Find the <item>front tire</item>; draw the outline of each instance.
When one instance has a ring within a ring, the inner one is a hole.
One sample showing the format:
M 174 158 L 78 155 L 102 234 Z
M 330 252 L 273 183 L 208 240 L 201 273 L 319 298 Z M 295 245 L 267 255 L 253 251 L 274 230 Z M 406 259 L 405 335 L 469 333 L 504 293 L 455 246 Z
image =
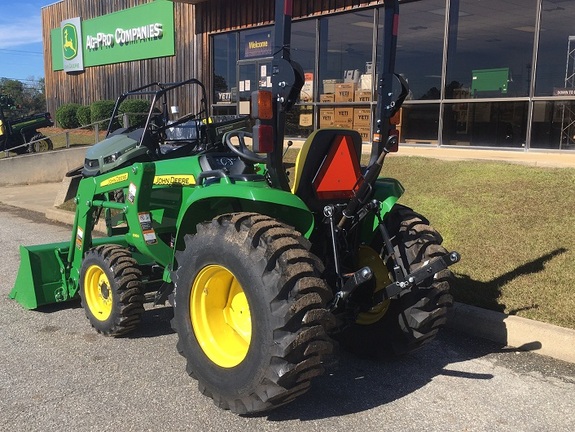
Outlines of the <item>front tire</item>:
M 179 337 L 178 350 L 187 360 L 187 372 L 198 381 L 200 392 L 212 398 L 217 406 L 241 414 L 266 411 L 289 402 L 309 389 L 311 379 L 323 372 L 323 358 L 332 352 L 332 343 L 325 330 L 333 323 L 333 316 L 324 308 L 332 294 L 321 277 L 321 263 L 308 250 L 309 244 L 299 233 L 270 217 L 251 213 L 218 216 L 210 223 L 200 224 L 196 234 L 185 236 L 185 249 L 176 255 L 179 267 L 175 274 L 175 298 L 173 326 Z
M 445 269 L 416 286 L 402 292 L 398 298 L 386 301 L 367 312 L 360 315 L 357 321 L 343 331 L 340 337 L 343 346 L 359 354 L 374 357 L 387 357 L 391 354 L 400 355 L 415 351 L 434 339 L 438 331 L 446 322 L 447 308 L 452 306 L 453 298 L 449 293 L 452 277 L 450 270 Z M 402 266 L 409 273 L 422 266 L 427 261 L 447 253 L 441 245 L 443 239 L 439 233 L 429 225 L 429 221 L 409 208 L 397 204 L 384 222 Z M 383 249 L 381 234 L 377 231 L 370 245 L 387 265 L 387 270 L 391 270 L 391 263 L 387 262 Z M 378 286 L 384 287 L 392 281 L 390 276 L 384 272 L 376 272 L 376 277 Z
M 81 303 L 92 326 L 100 333 L 110 336 L 122 336 L 134 330 L 139 323 L 144 310 L 143 304 L 145 299 L 142 293 L 142 274 L 128 250 L 118 245 L 110 244 L 96 247 L 90 250 L 85 254 L 80 271 L 80 291 Z

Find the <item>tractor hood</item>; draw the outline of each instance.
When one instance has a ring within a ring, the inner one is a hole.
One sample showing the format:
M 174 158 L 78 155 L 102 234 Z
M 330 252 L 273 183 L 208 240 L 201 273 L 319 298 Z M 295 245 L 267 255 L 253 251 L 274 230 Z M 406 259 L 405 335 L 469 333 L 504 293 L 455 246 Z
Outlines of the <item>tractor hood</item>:
M 110 136 L 91 147 L 87 151 L 84 166 L 82 171 L 83 177 L 88 177 L 98 175 L 118 168 L 128 163 L 133 163 L 138 157 L 147 153 L 149 149 L 145 146 L 139 146 L 140 139 L 143 129 L 139 129 L 126 134 L 122 133 Z

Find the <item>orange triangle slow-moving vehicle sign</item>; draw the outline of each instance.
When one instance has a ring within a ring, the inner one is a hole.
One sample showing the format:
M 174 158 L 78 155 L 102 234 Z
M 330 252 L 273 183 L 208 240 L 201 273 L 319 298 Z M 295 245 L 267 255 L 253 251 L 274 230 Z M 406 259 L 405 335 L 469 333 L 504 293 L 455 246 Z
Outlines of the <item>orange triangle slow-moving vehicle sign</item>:
M 358 158 L 353 142 L 352 137 L 348 135 L 337 135 L 334 139 L 334 144 L 330 146 L 330 150 L 313 181 L 313 185 L 318 199 L 342 199 L 352 197 L 355 190 L 357 190 L 360 184 L 358 181 L 360 177 L 360 166 Z

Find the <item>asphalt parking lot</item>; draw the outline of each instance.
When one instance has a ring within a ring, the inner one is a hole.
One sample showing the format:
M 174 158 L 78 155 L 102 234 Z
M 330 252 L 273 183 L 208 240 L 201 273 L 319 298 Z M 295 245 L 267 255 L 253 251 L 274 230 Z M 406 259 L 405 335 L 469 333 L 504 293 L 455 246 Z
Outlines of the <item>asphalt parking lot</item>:
M 40 311 L 26 311 L 7 297 L 15 279 L 19 260 L 18 246 L 67 240 L 70 234 L 67 226 L 50 223 L 37 214 L 0 205 L 0 236 L 2 240 L 0 276 L 0 390 L 0 429 L 14 431 L 112 431 L 256 430 L 266 431 L 319 430 L 354 431 L 376 430 L 437 431 L 569 431 L 575 423 L 575 365 L 508 348 L 451 331 L 445 331 L 430 346 L 410 356 L 381 363 L 341 353 L 339 363 L 315 381 L 310 391 L 291 404 L 263 416 L 240 417 L 219 409 L 198 391 L 195 382 L 185 374 L 185 361 L 175 350 L 177 337 L 170 328 L 171 309 L 167 308 L 148 309 L 143 324 L 131 337 L 115 339 L 100 336 L 91 328 L 78 303 L 46 308 Z

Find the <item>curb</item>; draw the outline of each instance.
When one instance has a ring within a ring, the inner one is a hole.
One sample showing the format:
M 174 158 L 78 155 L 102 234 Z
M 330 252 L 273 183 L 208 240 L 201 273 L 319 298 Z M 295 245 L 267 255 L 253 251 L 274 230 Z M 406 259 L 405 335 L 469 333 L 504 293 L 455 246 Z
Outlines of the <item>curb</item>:
M 456 302 L 448 313 L 447 327 L 477 337 L 487 339 L 506 346 L 510 346 L 522 351 L 529 351 L 567 362 L 575 363 L 575 330 L 561 327 L 516 316 L 513 316 Z

